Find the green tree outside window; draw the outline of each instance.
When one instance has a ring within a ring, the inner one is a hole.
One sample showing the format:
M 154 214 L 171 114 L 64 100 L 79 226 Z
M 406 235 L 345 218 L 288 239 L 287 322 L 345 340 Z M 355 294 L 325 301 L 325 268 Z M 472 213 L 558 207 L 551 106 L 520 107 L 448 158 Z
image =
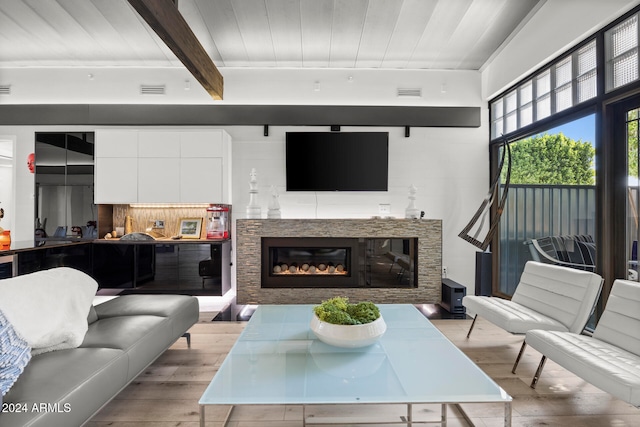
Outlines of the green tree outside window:
M 511 144 L 512 167 L 511 178 L 511 184 L 576 185 L 595 185 L 595 173 L 594 166 L 595 150 L 591 143 L 580 140 L 576 141 L 559 132 L 552 135 L 546 134 L 533 136 Z

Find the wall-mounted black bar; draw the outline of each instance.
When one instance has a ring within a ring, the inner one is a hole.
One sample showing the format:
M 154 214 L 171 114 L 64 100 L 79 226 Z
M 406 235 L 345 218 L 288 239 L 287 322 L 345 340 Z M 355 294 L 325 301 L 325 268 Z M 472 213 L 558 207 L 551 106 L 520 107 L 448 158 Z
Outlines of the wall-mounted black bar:
M 410 126 L 405 126 L 405 137 L 410 137 Z
M 269 127 L 268 125 L 264 125 L 264 129 L 263 134 L 265 137 L 269 136 Z
M 418 127 L 480 127 L 480 107 L 349 106 L 281 105 L 152 105 L 130 104 L 113 105 L 109 104 L 55 104 L 21 105 L 0 105 L 0 125 L 81 125 L 192 126 L 196 125 L 209 126 L 241 125 L 262 126 L 267 123 L 271 126 L 355 126 Z

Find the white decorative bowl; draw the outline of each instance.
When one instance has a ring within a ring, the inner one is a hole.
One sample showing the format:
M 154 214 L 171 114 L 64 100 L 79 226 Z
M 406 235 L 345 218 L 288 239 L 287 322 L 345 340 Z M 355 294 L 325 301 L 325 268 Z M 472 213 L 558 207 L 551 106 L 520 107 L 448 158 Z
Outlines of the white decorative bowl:
M 386 324 L 381 316 L 374 321 L 366 324 L 356 325 L 336 325 L 322 321 L 314 314 L 311 323 L 311 329 L 320 341 L 333 346 L 345 348 L 356 348 L 368 346 L 374 344 L 386 331 Z

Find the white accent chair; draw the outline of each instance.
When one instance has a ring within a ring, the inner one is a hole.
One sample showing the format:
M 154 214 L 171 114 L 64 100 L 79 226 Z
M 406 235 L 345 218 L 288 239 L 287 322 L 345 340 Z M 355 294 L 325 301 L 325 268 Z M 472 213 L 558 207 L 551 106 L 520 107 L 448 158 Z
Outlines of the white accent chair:
M 471 295 L 463 297 L 462 303 L 468 311 L 476 314 L 467 335 L 469 337 L 479 316 L 513 334 L 524 334 L 528 331 L 535 329 L 581 333 L 593 312 L 602 288 L 603 278 L 596 273 L 532 261 L 526 264 L 515 292 L 510 300 L 497 297 L 479 296 Z M 512 369 L 514 373 L 527 345 L 525 338 Z
M 571 332 L 534 330 L 526 332 L 526 340 L 530 346 L 544 355 L 530 386 L 534 389 L 546 360 L 548 358 L 595 386 L 628 403 L 640 408 L 640 284 L 629 280 L 618 279 L 614 283 L 604 311 L 591 337 Z

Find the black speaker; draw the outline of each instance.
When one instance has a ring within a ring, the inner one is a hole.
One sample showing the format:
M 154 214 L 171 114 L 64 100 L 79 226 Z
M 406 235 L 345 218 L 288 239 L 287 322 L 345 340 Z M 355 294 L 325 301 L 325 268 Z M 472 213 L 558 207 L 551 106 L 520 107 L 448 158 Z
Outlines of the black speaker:
M 466 313 L 466 309 L 462 304 L 462 300 L 466 293 L 466 287 L 449 279 L 442 279 L 442 300 L 440 305 L 450 313 Z
M 476 252 L 475 281 L 475 295 L 486 296 L 492 296 L 492 256 L 491 252 Z

